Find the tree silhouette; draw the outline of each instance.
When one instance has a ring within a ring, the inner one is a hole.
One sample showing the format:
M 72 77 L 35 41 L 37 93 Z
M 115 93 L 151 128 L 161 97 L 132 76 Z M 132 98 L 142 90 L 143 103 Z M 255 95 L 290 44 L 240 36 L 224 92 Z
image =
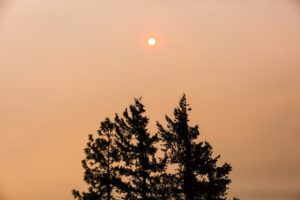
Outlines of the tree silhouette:
M 122 177 L 123 185 L 127 186 L 119 189 L 126 193 L 124 199 L 136 200 L 139 199 L 147 200 L 154 199 L 159 199 L 157 184 L 159 181 L 159 177 L 155 173 L 163 169 L 163 164 L 158 162 L 155 156 L 157 149 L 154 145 L 158 142 L 158 138 L 156 134 L 151 136 L 147 128 L 149 119 L 144 115 L 145 111 L 144 106 L 141 102 L 141 99 L 135 99 L 135 103 L 129 106 L 129 113 L 127 108 L 123 113 L 123 118 L 116 115 L 115 119 L 116 125 L 116 144 L 121 155 L 122 163 L 119 167 L 120 174 Z
M 149 120 L 145 115 L 145 108 L 140 99 L 135 99 L 134 104 L 130 105 L 123 113 L 121 117 L 117 113 L 113 122 L 107 118 L 100 123 L 100 127 L 96 138 L 89 134 L 87 146 L 84 150 L 86 158 L 81 162 L 84 169 L 84 179 L 88 186 L 88 192 L 72 191 L 74 198 L 80 200 L 116 200 L 120 199 L 133 200 L 154 200 L 158 199 L 173 200 L 226 200 L 226 191 L 230 182 L 228 176 L 231 170 L 231 166 L 226 163 L 221 166 L 217 166 L 217 162 L 220 156 L 213 157 L 212 148 L 208 142 L 204 141 L 199 141 L 200 134 L 198 130 L 198 126 L 190 126 L 188 112 L 191 110 L 187 102 L 184 94 L 180 100 L 179 105 L 174 111 L 174 120 L 166 115 L 167 128 L 164 128 L 161 124 L 157 122 L 158 133 L 154 134 L 149 134 L 148 127 Z M 159 146 L 161 151 L 158 154 Z
M 219 200 L 226 199 L 226 192 L 228 184 L 231 182 L 228 175 L 231 170 L 231 166 L 226 163 L 218 168 L 217 162 L 220 157 L 221 156 L 213 157 L 212 152 L 212 148 L 208 142 L 198 142 L 197 139 L 199 135 L 198 127 L 197 125 L 193 127 L 189 125 L 188 113 L 191 109 L 187 103 L 185 95 L 184 94 L 179 103 L 179 105 L 174 111 L 174 118 L 173 120 L 166 115 L 167 126 L 167 130 L 159 123 L 157 123 L 158 130 L 163 142 L 163 150 L 166 154 L 168 158 L 169 164 L 176 168 L 176 173 L 170 174 L 168 175 L 171 180 L 177 179 L 171 187 L 172 193 L 176 195 L 176 199 L 195 200 Z M 167 178 L 165 180 L 167 185 L 171 181 Z
M 84 192 L 80 193 L 78 190 L 73 190 L 73 195 L 75 199 L 84 200 L 99 200 L 101 199 L 114 200 L 118 198 L 113 195 L 114 187 L 121 181 L 117 176 L 117 168 L 113 165 L 119 161 L 119 156 L 114 144 L 115 142 L 115 132 L 114 123 L 107 118 L 102 123 L 101 121 L 100 128 L 98 131 L 98 136 L 95 140 L 92 135 L 89 135 L 89 140 L 85 149 L 86 158 L 82 161 L 82 165 L 85 171 L 84 175 L 84 179 L 87 183 L 89 185 L 88 192 Z

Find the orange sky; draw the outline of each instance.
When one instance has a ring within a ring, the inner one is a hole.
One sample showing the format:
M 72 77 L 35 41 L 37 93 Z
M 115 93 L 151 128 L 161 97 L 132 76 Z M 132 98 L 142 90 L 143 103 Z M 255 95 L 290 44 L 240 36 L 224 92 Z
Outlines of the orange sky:
M 0 4 L 0 179 L 0 200 L 72 200 L 72 188 L 84 188 L 81 160 L 88 134 L 96 132 L 100 120 L 122 110 L 132 102 L 133 98 L 142 96 L 150 117 L 152 131 L 156 120 L 163 121 L 165 113 L 170 115 L 184 91 L 192 107 L 191 122 L 199 124 L 202 136 L 212 144 L 215 153 L 222 153 L 222 159 L 232 164 L 233 168 L 230 194 L 249 200 L 297 199 L 300 194 L 300 123 L 300 4 L 295 1 L 289 0 L 175 1 L 153 1 L 45 0 L 2 0 Z M 146 46 L 146 38 L 151 35 L 157 36 L 158 46 L 150 48 Z

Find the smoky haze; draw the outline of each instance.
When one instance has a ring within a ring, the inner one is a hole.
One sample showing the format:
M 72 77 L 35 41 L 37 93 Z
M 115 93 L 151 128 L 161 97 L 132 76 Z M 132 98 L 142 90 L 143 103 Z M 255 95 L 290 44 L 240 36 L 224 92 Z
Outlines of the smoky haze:
M 155 120 L 164 121 L 164 114 L 171 114 L 181 94 L 185 92 L 192 108 L 191 123 L 199 124 L 201 136 L 212 144 L 215 153 L 221 153 L 223 161 L 229 162 L 234 167 L 231 177 L 230 195 L 250 200 L 272 199 L 299 200 L 300 184 L 300 126 L 299 122 L 300 116 L 300 21 L 299 6 L 293 1 L 254 0 L 236 1 L 134 1 L 127 2 L 114 0 L 110 1 L 52 0 L 6 0 L 0 9 L 0 178 L 0 194 L 5 195 L 5 200 L 35 200 L 72 199 L 71 190 L 85 188 L 82 176 L 81 160 L 84 156 L 83 151 L 89 133 L 95 133 L 101 120 L 120 112 L 131 103 L 134 97 L 142 96 L 150 121 L 150 130 L 155 131 Z M 147 48 L 146 39 L 150 34 L 157 37 L 156 48 Z

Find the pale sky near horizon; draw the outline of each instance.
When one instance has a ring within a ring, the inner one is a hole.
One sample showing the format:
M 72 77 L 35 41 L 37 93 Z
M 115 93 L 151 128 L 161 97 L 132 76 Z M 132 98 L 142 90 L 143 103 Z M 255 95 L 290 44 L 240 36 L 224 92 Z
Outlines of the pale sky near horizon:
M 154 130 L 155 121 L 164 122 L 164 114 L 171 114 L 181 95 L 185 92 L 193 110 L 190 114 L 192 124 L 199 124 L 202 137 L 211 143 L 216 154 L 221 154 L 222 160 L 233 165 L 229 194 L 246 200 L 296 200 L 300 198 L 300 34 L 300 3 L 292 0 L 260 0 L 202 1 L 198 0 L 182 1 L 177 0 L 155 1 L 49 0 L 0 0 L 0 200 L 72 200 L 71 189 L 85 189 L 81 164 L 88 133 L 95 133 L 101 120 L 119 113 L 137 97 L 142 96 L 150 121 L 150 130 Z M 157 37 L 157 46 L 149 48 L 145 43 L 148 36 Z

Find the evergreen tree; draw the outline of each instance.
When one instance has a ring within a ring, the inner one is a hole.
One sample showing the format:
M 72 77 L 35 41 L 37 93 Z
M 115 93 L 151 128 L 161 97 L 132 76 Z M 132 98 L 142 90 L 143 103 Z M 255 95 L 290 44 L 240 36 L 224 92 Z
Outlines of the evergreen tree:
M 135 103 L 129 106 L 129 112 L 127 108 L 123 113 L 123 118 L 116 115 L 115 119 L 116 127 L 116 136 L 117 138 L 116 143 L 121 155 L 122 162 L 119 168 L 124 187 L 119 189 L 126 193 L 124 199 L 136 200 L 140 199 L 145 200 L 156 199 L 160 199 L 158 189 L 159 178 L 156 174 L 158 171 L 163 169 L 163 164 L 159 163 L 155 157 L 157 150 L 155 145 L 158 141 L 157 135 L 151 136 L 147 128 L 149 119 L 144 115 L 145 111 L 144 105 L 141 103 L 141 99 L 135 99 Z
M 206 141 L 198 142 L 199 136 L 198 126 L 189 126 L 188 111 L 191 111 L 184 95 L 181 99 L 179 105 L 175 110 L 173 120 L 166 115 L 167 125 L 167 130 L 157 122 L 158 129 L 158 133 L 154 135 L 150 134 L 147 128 L 149 120 L 145 115 L 145 109 L 140 99 L 135 99 L 134 104 L 129 106 L 129 110 L 125 109 L 122 116 L 116 115 L 114 123 L 107 118 L 100 124 L 97 137 L 89 136 L 89 140 L 85 149 L 86 158 L 82 161 L 82 165 L 85 171 L 84 178 L 89 187 L 87 192 L 80 192 L 73 189 L 73 195 L 75 199 L 82 200 L 115 200 L 119 199 L 134 200 L 177 199 L 175 200 L 221 200 L 226 199 L 226 193 L 227 187 L 230 182 L 228 175 L 231 170 L 231 166 L 226 163 L 221 166 L 217 166 L 217 162 L 220 156 L 213 157 L 212 152 L 212 147 Z M 163 159 L 157 157 L 157 148 L 160 141 L 162 142 Z M 175 173 L 169 172 L 175 169 Z
M 171 187 L 172 193 L 176 196 L 175 199 L 192 200 L 221 200 L 226 199 L 226 192 L 228 184 L 232 181 L 227 177 L 231 170 L 231 166 L 226 163 L 221 166 L 217 166 L 217 162 L 220 157 L 221 156 L 213 157 L 212 152 L 212 148 L 208 142 L 198 142 L 199 131 L 197 125 L 193 127 L 189 125 L 188 111 L 190 111 L 189 105 L 187 104 L 185 95 L 184 94 L 179 103 L 179 107 L 174 110 L 174 118 L 173 120 L 166 115 L 167 126 L 166 130 L 161 124 L 157 123 L 158 130 L 163 142 L 163 150 L 167 156 L 169 165 L 176 167 L 176 173 L 171 174 L 165 179 L 166 185 L 170 183 L 170 180 L 177 179 Z
M 100 128 L 98 131 L 98 136 L 95 140 L 92 135 L 89 135 L 89 140 L 86 147 L 84 151 L 86 156 L 86 158 L 82 161 L 82 165 L 85 171 L 84 176 L 85 182 L 89 185 L 88 192 L 84 192 L 80 193 L 79 191 L 75 190 L 72 191 L 75 199 L 84 200 L 112 200 L 119 199 L 116 197 L 115 186 L 121 181 L 117 177 L 117 169 L 115 166 L 119 159 L 118 153 L 115 147 L 114 148 L 115 132 L 114 123 L 107 118 L 102 123 L 101 121 Z

